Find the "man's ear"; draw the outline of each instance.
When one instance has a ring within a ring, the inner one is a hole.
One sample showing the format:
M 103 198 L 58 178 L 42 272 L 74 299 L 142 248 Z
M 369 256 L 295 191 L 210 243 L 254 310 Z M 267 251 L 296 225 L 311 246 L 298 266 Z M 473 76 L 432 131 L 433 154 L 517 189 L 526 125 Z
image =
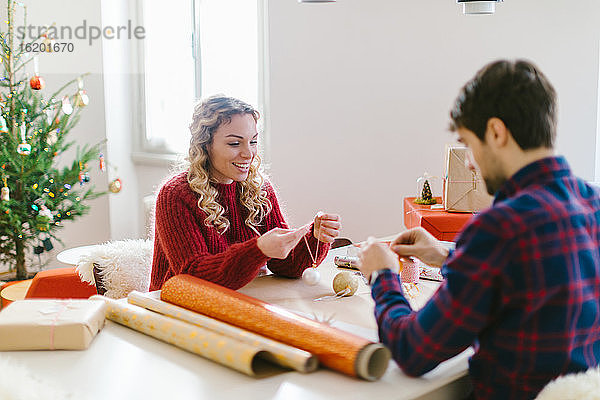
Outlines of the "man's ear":
M 487 122 L 485 136 L 485 142 L 496 147 L 503 147 L 507 145 L 510 137 L 510 133 L 508 129 L 502 120 L 496 117 L 491 117 Z

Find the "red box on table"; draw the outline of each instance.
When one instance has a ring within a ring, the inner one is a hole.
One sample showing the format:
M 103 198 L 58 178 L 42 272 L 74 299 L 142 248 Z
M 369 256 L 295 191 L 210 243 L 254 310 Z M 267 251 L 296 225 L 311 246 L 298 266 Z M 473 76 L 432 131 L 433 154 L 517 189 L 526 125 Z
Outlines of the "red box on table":
M 447 212 L 442 208 L 433 209 L 428 205 L 419 205 L 414 203 L 415 197 L 406 197 L 404 200 L 404 224 L 407 229 L 419 226 L 424 228 L 439 240 L 450 241 L 454 241 L 456 236 L 461 230 L 468 220 L 472 217 L 472 213 L 453 213 Z M 441 204 L 441 198 L 437 197 L 438 204 Z

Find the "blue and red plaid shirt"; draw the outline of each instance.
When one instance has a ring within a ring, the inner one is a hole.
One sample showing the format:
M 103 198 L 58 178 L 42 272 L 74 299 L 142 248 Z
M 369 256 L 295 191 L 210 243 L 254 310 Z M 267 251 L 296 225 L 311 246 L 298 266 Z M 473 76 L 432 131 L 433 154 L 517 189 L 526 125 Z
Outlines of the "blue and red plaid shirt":
M 492 207 L 473 217 L 458 237 L 455 251 L 451 252 L 442 268 L 445 280 L 429 302 L 418 312 L 413 311 L 403 295 L 399 276 L 387 270 L 379 275 L 371 289 L 376 305 L 375 312 L 381 341 L 390 348 L 396 361 L 405 373 L 416 376 L 423 374 L 472 345 L 476 351 L 468 363 L 476 399 L 531 399 L 552 379 L 561 374 L 585 370 L 600 363 L 600 191 L 573 175 L 565 159 L 561 157 L 550 157 L 529 164 L 509 179 L 497 193 Z

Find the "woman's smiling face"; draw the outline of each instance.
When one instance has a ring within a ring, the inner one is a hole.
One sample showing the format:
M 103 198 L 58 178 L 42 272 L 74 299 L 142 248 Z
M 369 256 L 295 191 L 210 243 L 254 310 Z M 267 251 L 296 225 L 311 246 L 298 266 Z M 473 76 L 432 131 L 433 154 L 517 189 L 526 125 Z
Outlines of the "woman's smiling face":
M 210 176 L 218 182 L 228 184 L 234 181 L 241 182 L 246 180 L 248 176 L 250 166 L 257 152 L 257 141 L 258 135 L 256 126 L 256 122 L 251 114 L 237 114 L 232 116 L 231 121 L 218 127 L 213 136 L 212 141 L 208 148 L 208 152 L 210 159 Z

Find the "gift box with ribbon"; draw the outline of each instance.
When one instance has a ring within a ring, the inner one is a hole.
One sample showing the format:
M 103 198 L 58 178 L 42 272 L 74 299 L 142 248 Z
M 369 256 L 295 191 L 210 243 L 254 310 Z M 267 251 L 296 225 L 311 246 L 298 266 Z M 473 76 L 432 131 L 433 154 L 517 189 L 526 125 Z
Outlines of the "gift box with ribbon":
M 448 145 L 446 148 L 446 171 L 444 183 L 444 207 L 446 211 L 455 212 L 477 212 L 491 205 L 493 197 L 488 194 L 484 181 L 479 172 L 472 170 L 467 166 L 468 148 L 461 146 Z
M 79 350 L 86 349 L 98 332 L 104 325 L 106 304 L 102 301 L 80 299 L 74 300 L 32 299 L 16 301 L 12 303 L 0 312 L 0 351 L 31 350 Z

